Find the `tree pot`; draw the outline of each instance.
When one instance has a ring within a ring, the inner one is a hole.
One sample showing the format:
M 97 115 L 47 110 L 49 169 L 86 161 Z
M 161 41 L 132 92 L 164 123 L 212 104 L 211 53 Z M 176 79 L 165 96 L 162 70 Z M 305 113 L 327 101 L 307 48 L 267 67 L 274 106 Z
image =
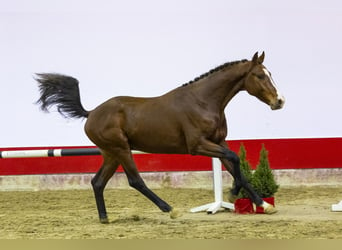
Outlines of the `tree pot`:
M 236 200 L 234 204 L 235 208 L 235 213 L 244 214 L 250 214 L 254 213 L 253 205 L 252 201 L 248 198 L 240 198 Z
M 250 198 L 240 198 L 236 200 L 234 204 L 235 208 L 235 213 L 244 214 L 253 214 L 251 213 L 263 214 L 264 212 L 264 211 L 263 207 L 256 207 L 256 209 L 254 212 L 253 204 Z M 274 197 L 269 197 L 265 198 L 262 198 L 263 200 L 272 205 L 276 204 L 275 203 L 274 201 Z

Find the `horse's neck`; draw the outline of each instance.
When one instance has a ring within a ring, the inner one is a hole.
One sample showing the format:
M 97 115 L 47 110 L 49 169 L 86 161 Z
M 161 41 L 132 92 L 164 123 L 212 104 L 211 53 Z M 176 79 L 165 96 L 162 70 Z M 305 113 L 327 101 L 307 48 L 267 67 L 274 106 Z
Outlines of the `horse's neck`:
M 217 72 L 211 74 L 200 82 L 197 85 L 193 90 L 199 98 L 206 101 L 211 103 L 213 107 L 223 110 L 231 99 L 240 91 L 242 87 L 243 79 L 248 72 L 250 66 L 249 62 L 239 63 L 240 64 L 230 66 Z

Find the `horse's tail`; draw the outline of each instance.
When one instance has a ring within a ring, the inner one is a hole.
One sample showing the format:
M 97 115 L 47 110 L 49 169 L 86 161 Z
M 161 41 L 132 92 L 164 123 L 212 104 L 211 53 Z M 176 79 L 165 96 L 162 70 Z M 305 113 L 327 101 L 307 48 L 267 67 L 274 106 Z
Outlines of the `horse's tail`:
M 37 76 L 35 79 L 38 83 L 40 94 L 40 98 L 36 103 L 40 105 L 41 109 L 44 111 L 48 111 L 50 107 L 55 105 L 59 113 L 65 117 L 72 118 L 87 118 L 90 112 L 84 109 L 81 103 L 79 89 L 78 84 L 78 80 L 72 77 L 59 74 L 36 74 Z

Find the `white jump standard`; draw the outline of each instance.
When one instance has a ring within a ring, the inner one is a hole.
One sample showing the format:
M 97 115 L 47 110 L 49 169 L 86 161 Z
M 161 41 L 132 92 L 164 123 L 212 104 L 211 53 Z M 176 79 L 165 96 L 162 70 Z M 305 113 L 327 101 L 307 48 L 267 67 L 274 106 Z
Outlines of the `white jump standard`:
M 208 214 L 213 214 L 217 212 L 220 208 L 226 208 L 231 210 L 235 210 L 235 207 L 233 203 L 225 202 L 223 201 L 222 180 L 222 168 L 220 160 L 217 158 L 212 158 L 213 174 L 213 179 L 214 191 L 215 201 L 211 203 L 190 209 L 190 211 L 194 213 L 197 212 L 203 211 L 207 211 Z
M 331 210 L 335 212 L 342 212 L 342 199 L 338 204 L 334 204 L 332 205 Z

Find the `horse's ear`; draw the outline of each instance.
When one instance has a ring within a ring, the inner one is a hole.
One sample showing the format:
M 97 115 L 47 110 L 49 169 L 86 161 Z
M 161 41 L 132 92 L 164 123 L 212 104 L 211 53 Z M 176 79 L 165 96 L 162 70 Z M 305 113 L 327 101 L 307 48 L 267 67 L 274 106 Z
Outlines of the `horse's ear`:
M 253 57 L 252 60 L 253 63 L 256 64 L 258 63 L 258 52 L 256 52 Z
M 261 64 L 263 63 L 265 56 L 264 50 L 258 59 L 258 63 Z

